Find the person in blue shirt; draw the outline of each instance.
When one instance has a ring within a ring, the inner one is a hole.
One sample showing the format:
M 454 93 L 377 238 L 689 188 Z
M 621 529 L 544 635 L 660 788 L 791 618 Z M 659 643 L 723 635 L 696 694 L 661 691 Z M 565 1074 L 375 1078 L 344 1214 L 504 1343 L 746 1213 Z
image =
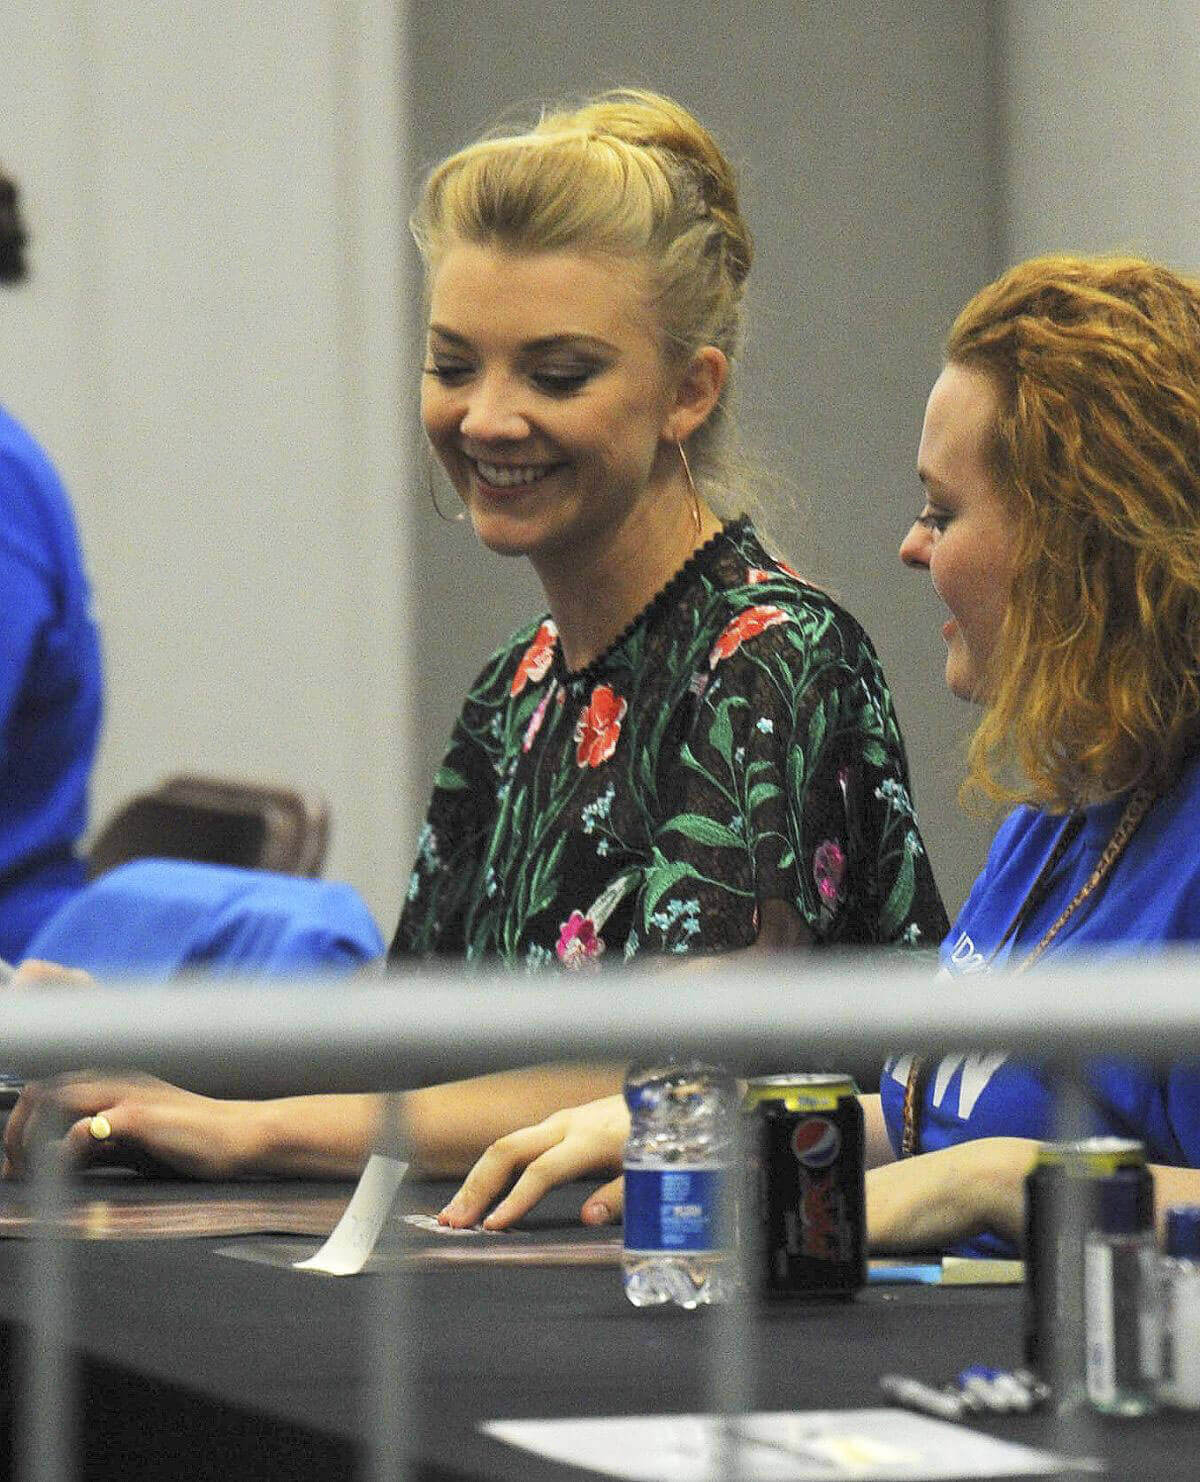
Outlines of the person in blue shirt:
M 1014 807 L 941 951 L 942 973 L 972 979 L 1089 949 L 1143 951 L 1200 936 L 1200 664 L 1200 284 L 1142 260 L 1047 257 L 1020 264 L 971 299 L 951 330 L 946 364 L 929 397 L 917 459 L 925 504 L 900 548 L 904 563 L 927 573 L 945 608 L 946 682 L 953 694 L 981 708 L 963 791 Z M 1011 1252 L 1022 1236 L 1024 1180 L 1041 1141 L 1055 1134 L 1051 1089 L 1036 1065 L 995 1055 L 959 1054 L 931 1064 L 910 1053 L 887 1062 L 878 1096 L 865 1096 L 869 1238 L 873 1249 Z M 502 1227 L 521 1217 L 551 1184 L 593 1169 L 618 1170 L 628 1121 L 618 1097 L 566 1111 L 496 1142 L 477 1164 L 442 1216 L 448 1224 Z M 1139 1139 L 1151 1160 L 1158 1208 L 1200 1200 L 1200 1058 L 1154 1068 L 1109 1056 L 1085 1068 L 1093 1132 Z M 582 1218 L 600 1224 L 620 1213 L 622 1192 L 617 1178 L 587 1198 Z
M 947 364 L 930 395 L 918 460 L 926 503 L 900 548 L 904 562 L 927 573 L 948 611 L 946 681 L 953 693 L 982 706 L 963 789 L 1015 808 L 997 832 L 987 862 L 941 949 L 942 973 L 971 980 L 1088 950 L 1139 952 L 1200 938 L 1200 863 L 1194 847 L 1200 803 L 1200 284 L 1143 260 L 1048 257 L 1015 267 L 968 303 L 951 331 Z M 1038 1141 L 1054 1135 L 1054 1100 L 1039 1067 L 1000 1056 L 961 1054 L 932 1063 L 904 1054 L 883 1068 L 880 1110 L 897 1164 L 873 1176 L 876 1229 L 908 1228 L 910 1241 L 952 1240 L 970 1254 L 1004 1250 L 1020 1235 L 1021 1183 Z M 1092 1132 L 1141 1140 L 1155 1171 L 1158 1207 L 1200 1196 L 1200 1059 L 1154 1068 L 1107 1056 L 1086 1066 L 1083 1089 Z
M 4 620 L 0 628 L 0 958 L 16 961 L 40 925 L 84 884 L 84 866 L 77 849 L 87 823 L 87 789 L 100 729 L 102 685 L 100 647 L 73 512 L 65 490 L 48 457 L 25 429 L 0 405 L 0 589 L 4 596 Z M 15 187 L 0 176 L 0 282 L 16 283 L 25 272 Z

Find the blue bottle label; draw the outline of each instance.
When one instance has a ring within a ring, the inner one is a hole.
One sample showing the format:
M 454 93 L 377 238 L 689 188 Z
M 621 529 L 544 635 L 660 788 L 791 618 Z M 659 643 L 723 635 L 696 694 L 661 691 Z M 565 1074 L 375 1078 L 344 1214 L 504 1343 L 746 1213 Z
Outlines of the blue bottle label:
M 690 1169 L 671 1166 L 662 1168 L 628 1167 L 625 1172 L 624 1246 L 627 1251 L 650 1252 L 695 1252 L 721 1249 L 720 1216 L 722 1169 Z

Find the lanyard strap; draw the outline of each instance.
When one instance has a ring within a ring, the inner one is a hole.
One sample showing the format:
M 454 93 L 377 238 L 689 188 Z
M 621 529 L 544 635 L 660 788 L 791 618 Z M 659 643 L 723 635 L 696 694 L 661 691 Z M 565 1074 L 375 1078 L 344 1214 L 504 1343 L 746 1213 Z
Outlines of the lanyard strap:
M 1091 874 L 1028 954 L 1015 965 L 1013 972 L 1025 972 L 1038 961 L 1076 911 L 1096 890 L 1110 872 L 1152 804 L 1155 795 L 1148 788 L 1138 787 L 1132 793 Z M 989 956 L 989 964 L 1045 900 L 1052 875 L 1082 827 L 1083 815 L 1074 813 L 1067 821 L 1053 849 L 1000 941 Z M 913 1156 L 919 1149 L 919 1126 L 929 1065 L 921 1056 L 914 1056 L 906 1079 L 900 1157 Z
M 1070 847 L 1078 837 L 1084 822 L 1084 814 L 1076 812 L 1066 818 L 1053 848 L 1025 896 L 1018 906 L 1007 928 L 989 955 L 987 960 L 989 967 L 1036 911 L 1044 902 L 1049 892 L 1053 875 Z M 1080 899 L 1077 895 L 1055 923 L 1055 931 L 1077 907 Z M 1027 959 L 1017 966 L 1016 971 L 1024 971 Z M 1037 950 L 1043 947 L 1039 941 Z

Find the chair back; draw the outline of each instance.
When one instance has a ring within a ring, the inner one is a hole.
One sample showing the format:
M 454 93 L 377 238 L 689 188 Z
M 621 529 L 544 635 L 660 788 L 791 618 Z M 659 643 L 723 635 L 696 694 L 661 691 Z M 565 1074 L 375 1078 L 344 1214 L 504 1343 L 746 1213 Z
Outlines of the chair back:
M 92 879 L 128 860 L 150 856 L 182 859 L 310 877 L 321 875 L 329 837 L 329 804 L 321 794 L 257 781 L 179 773 L 125 802 L 100 829 L 89 850 L 88 875 Z

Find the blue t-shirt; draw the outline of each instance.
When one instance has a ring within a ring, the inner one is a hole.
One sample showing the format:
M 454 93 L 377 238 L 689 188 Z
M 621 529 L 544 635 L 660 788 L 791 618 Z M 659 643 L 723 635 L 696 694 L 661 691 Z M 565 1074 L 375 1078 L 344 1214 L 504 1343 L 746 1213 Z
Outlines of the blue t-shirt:
M 1163 944 L 1200 940 L 1200 854 L 1194 845 L 1200 826 L 1200 758 L 1189 762 L 1175 786 L 1151 807 L 1099 891 L 1073 914 L 1046 952 L 1046 957 L 1090 950 L 1145 952 Z M 1091 873 L 1122 812 L 1125 798 L 1086 810 L 1083 826 L 1052 874 L 1047 895 L 1006 945 L 996 950 L 1067 825 L 1066 818 L 1019 808 L 999 828 L 985 865 L 941 950 L 942 977 L 978 977 L 1001 965 L 1018 963 L 1032 950 Z M 919 1120 L 921 1152 L 993 1135 L 1049 1140 L 1054 1134 L 1054 1102 L 1048 1083 L 1036 1065 L 997 1054 L 961 1054 L 943 1059 L 927 1077 Z M 1094 1133 L 1136 1138 L 1145 1143 L 1150 1162 L 1200 1167 L 1200 1046 L 1197 1057 L 1161 1070 L 1115 1057 L 1097 1058 L 1086 1067 L 1085 1082 Z M 898 1151 L 902 1132 L 904 1091 L 912 1056 L 889 1059 L 881 1077 L 882 1106 L 892 1146 Z M 986 1233 L 958 1248 L 968 1254 L 1009 1253 L 1005 1243 Z
M 0 957 L 18 960 L 37 927 L 83 884 L 84 869 L 74 850 L 86 826 L 87 785 L 98 738 L 101 708 L 101 671 L 99 643 L 71 505 L 49 460 L 29 434 L 0 407 L 0 591 L 3 595 L 3 619 L 0 623 Z

